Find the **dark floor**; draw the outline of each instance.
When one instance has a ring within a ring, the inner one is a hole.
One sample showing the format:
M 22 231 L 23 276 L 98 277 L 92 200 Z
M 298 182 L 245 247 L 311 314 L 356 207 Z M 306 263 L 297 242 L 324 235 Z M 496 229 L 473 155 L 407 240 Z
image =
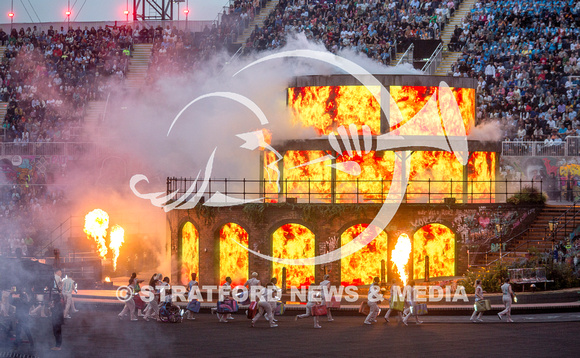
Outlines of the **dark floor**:
M 486 315 L 484 323 L 476 324 L 468 322 L 468 316 L 451 318 L 446 321 L 440 317 L 431 319 L 425 316 L 423 325 L 415 325 L 411 319 L 408 327 L 392 322 L 387 325 L 382 318 L 373 326 L 363 325 L 364 316 L 337 317 L 333 323 L 321 318 L 322 329 L 314 329 L 312 318 L 295 321 L 293 316 L 279 316 L 279 328 L 269 328 L 265 320 L 259 321 L 253 329 L 249 327 L 249 321 L 242 315 L 235 315 L 235 320 L 226 324 L 218 323 L 216 317 L 209 314 L 200 314 L 195 321 L 187 321 L 175 324 L 139 321 L 140 322 L 119 321 L 115 311 L 108 310 L 103 312 L 80 312 L 63 327 L 63 349 L 59 352 L 49 351 L 54 341 L 49 319 L 34 319 L 33 335 L 36 341 L 36 351 L 31 351 L 28 343 L 23 343 L 16 352 L 43 357 L 272 357 L 393 357 L 496 357 L 577 357 L 580 347 L 578 336 L 580 325 L 578 314 L 544 315 L 549 322 L 536 323 L 543 316 L 513 316 L 517 323 L 511 324 L 500 322 L 494 314 Z M 11 342 L 5 342 L 0 348 L 0 356 L 10 351 Z

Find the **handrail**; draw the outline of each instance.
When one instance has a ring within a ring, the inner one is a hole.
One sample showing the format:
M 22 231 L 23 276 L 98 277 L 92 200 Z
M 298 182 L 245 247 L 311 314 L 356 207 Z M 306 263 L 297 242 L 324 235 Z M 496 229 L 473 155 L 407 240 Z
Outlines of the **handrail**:
M 0 155 L 6 156 L 17 155 L 48 156 L 56 156 L 58 155 L 74 157 L 86 154 L 99 154 L 100 147 L 95 143 L 89 142 L 2 142 L 0 145 Z
M 569 222 L 573 220 L 575 226 L 576 219 L 580 210 L 576 212 L 576 205 L 580 200 L 576 200 L 571 204 L 573 205 L 566 211 L 554 220 L 558 222 L 558 224 L 553 233 L 552 234 L 552 239 L 555 240 L 559 231 L 562 229 L 564 230 L 564 235 L 566 235 L 566 230 Z M 573 215 L 570 219 L 567 220 L 568 213 L 572 210 L 574 210 Z M 564 218 L 564 222 L 563 226 L 559 224 L 560 221 L 562 217 Z M 572 231 L 570 232 L 573 232 L 576 228 L 574 227 Z
M 443 44 L 441 41 L 429 59 L 425 64 L 421 70 L 422 71 L 427 73 L 425 74 L 431 75 L 435 73 L 435 71 L 441 62 L 442 58 Z
M 56 241 L 62 238 L 64 234 L 65 234 L 72 231 L 72 216 L 69 216 L 65 221 L 61 222 L 61 224 L 55 228 L 49 233 L 48 237 L 51 238 L 56 231 L 60 229 L 60 234 L 51 240 L 41 248 L 36 250 L 33 256 L 37 256 L 38 254 L 42 252 Z M 68 229 L 67 227 L 63 233 L 62 229 L 63 225 L 66 225 L 68 222 Z
M 397 63 L 397 66 L 403 63 L 412 63 L 413 61 L 413 55 L 414 45 L 412 42 L 405 52 L 401 57 Z M 409 61 L 410 60 L 405 60 L 410 54 L 411 60 Z M 404 60 L 406 61 L 403 61 Z

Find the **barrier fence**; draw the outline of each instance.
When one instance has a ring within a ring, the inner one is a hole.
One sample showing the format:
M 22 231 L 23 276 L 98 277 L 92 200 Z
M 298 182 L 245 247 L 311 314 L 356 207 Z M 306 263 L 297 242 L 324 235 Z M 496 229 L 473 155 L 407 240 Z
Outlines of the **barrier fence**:
M 17 143 L 10 142 L 6 143 L 0 143 L 0 156 L 66 156 L 76 158 L 84 156 L 90 156 L 102 154 L 102 148 L 94 143 L 86 142 L 39 142 Z
M 506 141 L 502 142 L 502 156 L 580 156 L 580 136 L 568 136 L 565 141 L 556 143 L 541 141 Z
M 395 180 L 280 180 L 278 193 L 276 183 L 268 180 L 234 179 L 198 179 L 169 177 L 167 181 L 167 194 L 175 193 L 171 200 L 180 200 L 184 202 L 201 196 L 204 202 L 210 201 L 216 204 L 239 204 L 240 200 L 267 203 L 323 203 L 342 204 L 355 203 L 362 204 L 393 203 L 435 203 L 450 204 L 459 203 L 463 204 L 478 203 L 505 203 L 508 198 L 528 187 L 532 187 L 541 192 L 548 188 L 542 181 L 504 180 L 410 180 L 404 194 L 388 193 Z

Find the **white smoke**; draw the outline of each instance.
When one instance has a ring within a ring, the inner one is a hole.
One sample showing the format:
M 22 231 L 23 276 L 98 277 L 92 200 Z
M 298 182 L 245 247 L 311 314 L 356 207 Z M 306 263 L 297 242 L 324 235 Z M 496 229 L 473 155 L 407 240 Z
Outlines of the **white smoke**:
M 500 141 L 502 137 L 502 129 L 501 125 L 499 121 L 486 121 L 474 127 L 468 137 L 468 140 L 491 141 Z

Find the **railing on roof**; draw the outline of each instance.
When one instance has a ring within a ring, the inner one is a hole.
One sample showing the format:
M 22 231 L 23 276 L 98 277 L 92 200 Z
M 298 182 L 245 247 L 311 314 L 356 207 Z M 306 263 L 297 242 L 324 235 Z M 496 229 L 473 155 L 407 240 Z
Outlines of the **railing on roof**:
M 519 192 L 525 187 L 531 186 L 541 191 L 544 187 L 541 181 L 503 180 L 441 180 L 409 180 L 406 192 L 402 195 L 390 192 L 390 197 L 387 201 L 390 187 L 396 181 L 383 179 L 373 180 L 292 180 L 286 179 L 280 180 L 280 191 L 275 193 L 276 183 L 265 179 L 217 179 L 197 180 L 190 178 L 167 178 L 167 194 L 175 193 L 174 199 L 182 198 L 184 202 L 196 196 L 203 196 L 205 201 L 213 201 L 217 204 L 229 204 L 234 205 L 241 200 L 265 203 L 326 203 L 341 204 L 356 203 L 360 204 L 399 203 L 448 204 L 459 203 L 464 204 L 505 203 L 509 197 Z
M 580 136 L 568 136 L 565 141 L 559 142 L 529 141 L 506 141 L 502 142 L 502 156 L 580 156 Z
M 422 69 L 423 72 L 428 75 L 434 75 L 438 67 L 442 60 L 443 48 L 443 43 L 440 43 L 435 50 L 432 55 L 429 59 L 425 64 Z
M 414 45 L 411 43 L 405 52 L 401 57 L 397 63 L 397 65 L 408 63 L 413 64 L 414 56 L 413 58 Z

